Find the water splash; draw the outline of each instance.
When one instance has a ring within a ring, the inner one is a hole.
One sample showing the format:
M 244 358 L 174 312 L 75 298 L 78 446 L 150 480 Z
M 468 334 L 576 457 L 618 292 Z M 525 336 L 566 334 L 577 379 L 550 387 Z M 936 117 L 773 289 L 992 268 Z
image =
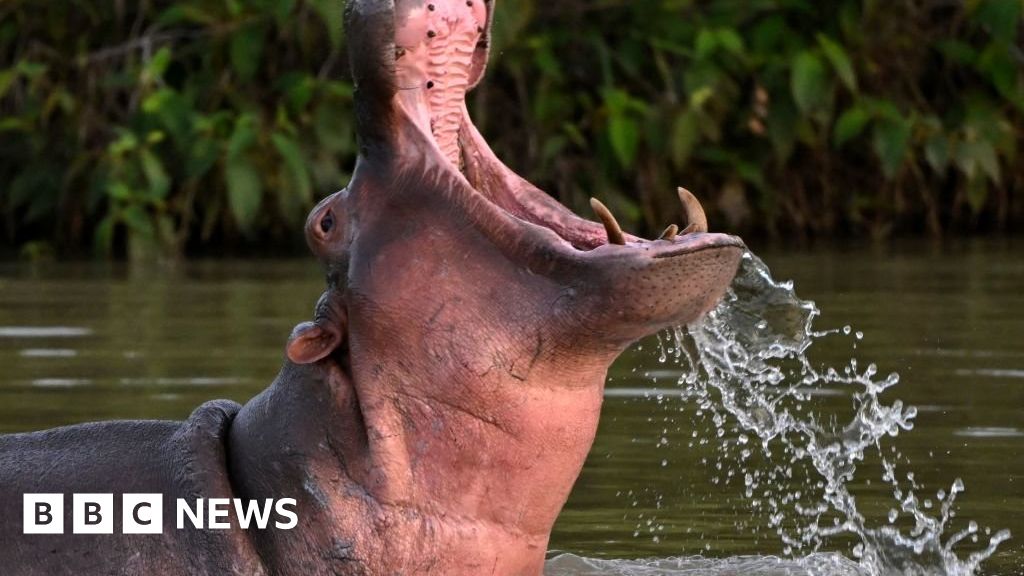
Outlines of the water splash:
M 763 262 L 748 252 L 733 285 L 721 304 L 698 324 L 673 330 L 662 337 L 661 360 L 677 362 L 684 373 L 679 381 L 684 397 L 697 404 L 697 414 L 711 423 L 719 440 L 718 463 L 708 463 L 718 474 L 711 479 L 715 483 L 743 482 L 743 493 L 751 508 L 766 515 L 768 526 L 780 537 L 787 557 L 814 558 L 827 543 L 846 543 L 862 574 L 970 576 L 1011 535 L 1006 529 L 990 535 L 987 547 L 963 557 L 954 548 L 965 539 L 978 542 L 978 525 L 972 521 L 964 528 L 950 534 L 956 496 L 965 490 L 961 480 L 955 479 L 948 488 L 924 499 L 911 471 L 900 478 L 896 470 L 902 455 L 884 439 L 912 429 L 917 410 L 896 400 L 887 405 L 881 395 L 900 382 L 896 373 L 881 378 L 874 363 L 861 368 L 854 358 L 842 369 L 814 366 L 807 353 L 813 344 L 831 336 L 862 338 L 850 328 L 817 332 L 813 324 L 820 313 L 813 302 L 798 299 L 791 283 L 776 282 Z M 851 488 L 859 468 L 881 467 L 881 477 L 895 500 L 886 518 L 876 522 L 861 513 Z M 852 399 L 850 414 L 829 414 L 815 409 L 814 398 L 838 390 Z

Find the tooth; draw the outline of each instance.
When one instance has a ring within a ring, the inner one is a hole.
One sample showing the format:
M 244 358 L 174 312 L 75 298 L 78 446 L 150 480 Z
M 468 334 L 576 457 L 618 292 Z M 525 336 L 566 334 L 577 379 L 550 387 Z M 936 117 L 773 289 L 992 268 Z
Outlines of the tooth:
M 695 233 L 705 233 L 709 230 L 706 215 L 700 203 L 692 193 L 685 189 L 680 187 L 677 191 L 684 209 L 688 224 L 682 234 L 685 235 Z
M 591 207 L 604 226 L 610 244 L 625 245 L 625 238 L 620 226 L 610 211 L 605 205 L 595 198 L 591 198 Z
M 667 240 L 672 241 L 678 234 L 679 230 L 678 225 L 672 224 L 663 232 L 659 238 L 659 240 Z

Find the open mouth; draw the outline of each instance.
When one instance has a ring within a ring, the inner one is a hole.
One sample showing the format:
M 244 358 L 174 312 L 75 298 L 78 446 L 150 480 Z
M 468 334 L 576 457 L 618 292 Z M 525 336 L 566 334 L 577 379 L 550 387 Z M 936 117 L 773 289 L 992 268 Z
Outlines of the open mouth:
M 630 251 L 656 258 L 667 258 L 715 247 L 743 247 L 742 241 L 734 236 L 709 233 L 704 209 L 692 194 L 681 187 L 678 192 L 685 221 L 682 226 L 671 223 L 657 239 L 648 240 L 624 232 L 611 211 L 597 199 L 590 200 L 597 222 L 580 218 L 551 197 L 511 171 L 496 156 L 471 121 L 465 103 L 466 94 L 482 77 L 487 55 L 492 4 L 484 0 L 411 0 L 395 10 L 395 85 L 399 107 L 426 138 L 438 168 L 459 174 L 475 193 L 521 224 L 538 226 L 552 232 L 561 249 L 595 256 Z

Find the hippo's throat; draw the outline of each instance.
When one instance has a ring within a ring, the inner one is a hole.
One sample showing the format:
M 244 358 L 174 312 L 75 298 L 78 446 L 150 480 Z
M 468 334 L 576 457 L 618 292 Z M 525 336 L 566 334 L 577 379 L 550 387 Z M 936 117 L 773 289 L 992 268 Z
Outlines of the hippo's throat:
M 465 97 L 470 87 L 474 53 L 484 34 L 487 12 L 483 0 L 465 1 L 436 0 L 410 9 L 396 21 L 396 80 L 403 108 L 417 126 L 432 137 L 442 156 L 456 169 L 461 169 L 460 131 L 465 117 Z

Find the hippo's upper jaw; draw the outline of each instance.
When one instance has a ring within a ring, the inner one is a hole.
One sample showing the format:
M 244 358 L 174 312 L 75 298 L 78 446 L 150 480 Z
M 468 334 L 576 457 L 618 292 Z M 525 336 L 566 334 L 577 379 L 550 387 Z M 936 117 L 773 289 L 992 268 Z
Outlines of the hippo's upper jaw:
M 315 558 L 344 547 L 344 558 L 370 573 L 535 574 L 541 572 L 549 534 L 595 438 L 608 365 L 630 343 L 661 328 L 694 320 L 717 302 L 734 275 L 744 248 L 737 237 L 707 233 L 702 210 L 688 193 L 680 193 L 690 222 L 682 234 L 670 228 L 663 239 L 649 241 L 622 233 L 609 212 L 594 203 L 602 224 L 581 219 L 501 164 L 469 119 L 464 97 L 484 73 L 493 0 L 349 0 L 346 35 L 356 87 L 355 102 L 361 153 L 350 186 L 316 206 L 307 222 L 308 243 L 327 269 L 328 289 L 318 305 L 315 320 L 297 327 L 287 347 L 292 363 L 272 389 L 242 409 L 232 433 L 232 460 L 247 479 L 241 493 L 257 499 L 288 488 L 306 493 L 321 522 L 315 529 L 260 534 L 262 550 L 277 550 L 281 558 Z

